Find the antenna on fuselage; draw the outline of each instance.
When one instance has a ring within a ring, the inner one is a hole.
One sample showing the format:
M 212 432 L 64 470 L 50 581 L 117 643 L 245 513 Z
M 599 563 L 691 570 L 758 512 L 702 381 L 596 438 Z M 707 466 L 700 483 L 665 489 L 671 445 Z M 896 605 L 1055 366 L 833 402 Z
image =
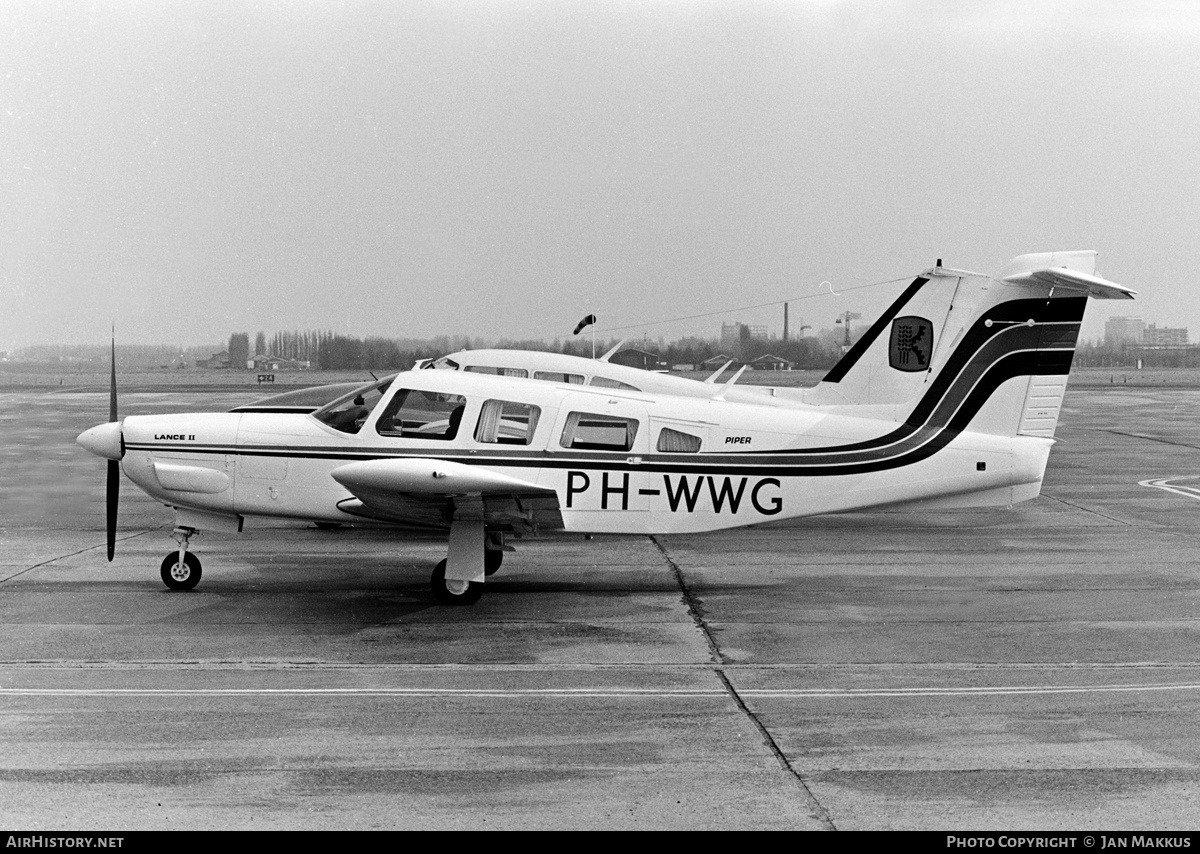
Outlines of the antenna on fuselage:
M 704 383 L 711 384 L 715 383 L 716 379 L 733 363 L 733 360 L 729 360 L 711 375 L 703 381 Z
M 599 361 L 608 362 L 612 356 L 616 354 L 619 350 L 628 340 L 627 338 L 623 338 L 614 346 L 603 355 L 600 357 Z
M 714 400 L 724 400 L 724 396 L 728 390 L 732 387 L 748 367 L 748 365 L 743 365 L 737 371 L 719 390 L 713 397 Z

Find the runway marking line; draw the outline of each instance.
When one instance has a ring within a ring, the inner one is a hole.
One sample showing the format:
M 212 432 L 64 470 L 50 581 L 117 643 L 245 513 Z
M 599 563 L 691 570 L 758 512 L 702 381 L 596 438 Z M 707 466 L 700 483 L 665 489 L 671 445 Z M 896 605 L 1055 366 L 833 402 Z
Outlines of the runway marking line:
M 533 689 L 407 688 L 153 689 L 102 689 L 0 688 L 0 697 L 276 697 L 302 696 L 335 698 L 340 697 L 369 697 L 552 698 L 728 698 L 728 692 L 722 689 L 589 688 Z M 817 699 L 961 697 L 1102 693 L 1126 693 L 1200 690 L 1200 683 L 1147 685 L 1032 686 L 865 689 L 738 689 L 739 696 L 756 699 Z
M 1178 477 L 1150 479 L 1139 481 L 1139 486 L 1161 489 L 1191 499 L 1200 500 L 1200 476 L 1184 476 Z M 1199 481 L 1196 486 L 1179 485 L 1178 481 Z

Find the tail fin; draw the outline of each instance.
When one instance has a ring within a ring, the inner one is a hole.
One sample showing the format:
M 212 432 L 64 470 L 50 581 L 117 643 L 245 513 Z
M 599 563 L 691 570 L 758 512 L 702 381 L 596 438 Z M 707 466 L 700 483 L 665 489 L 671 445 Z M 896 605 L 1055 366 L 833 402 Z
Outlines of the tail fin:
M 824 406 L 867 405 L 881 417 L 916 426 L 939 422 L 990 434 L 1053 436 L 1088 295 L 1097 298 L 1133 298 L 1135 292 L 1094 275 L 1096 253 L 1090 250 L 1022 255 L 1009 262 L 996 277 L 938 266 L 920 274 L 816 387 L 805 392 L 804 402 Z

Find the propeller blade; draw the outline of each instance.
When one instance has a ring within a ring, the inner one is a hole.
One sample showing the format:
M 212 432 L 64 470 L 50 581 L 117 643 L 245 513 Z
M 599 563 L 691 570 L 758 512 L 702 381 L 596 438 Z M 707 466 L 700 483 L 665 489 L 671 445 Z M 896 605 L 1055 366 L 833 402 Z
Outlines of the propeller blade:
M 115 335 L 111 343 L 111 360 L 110 397 L 110 404 L 109 421 L 114 422 L 118 420 L 116 379 L 115 360 Z
M 107 466 L 106 501 L 106 531 L 107 558 L 110 563 L 114 556 L 119 492 L 120 472 L 119 462 L 110 459 Z M 110 423 L 118 421 L 117 393 L 115 359 L 115 328 L 111 341 L 110 405 L 109 418 Z M 122 451 L 124 446 L 122 438 Z
M 120 477 L 119 463 L 111 459 L 107 465 L 106 504 L 106 526 L 107 558 L 110 563 L 113 559 L 115 550 L 115 540 Z

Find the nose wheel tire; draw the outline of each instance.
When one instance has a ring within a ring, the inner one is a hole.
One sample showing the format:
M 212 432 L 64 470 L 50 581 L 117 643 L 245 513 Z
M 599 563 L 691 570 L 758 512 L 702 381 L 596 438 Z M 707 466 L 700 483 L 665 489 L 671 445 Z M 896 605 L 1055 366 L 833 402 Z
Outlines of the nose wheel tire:
M 161 577 L 167 587 L 173 590 L 190 590 L 198 584 L 201 578 L 201 562 L 192 552 L 184 553 L 184 560 L 180 564 L 178 551 L 174 551 L 167 554 L 161 565 Z
M 445 576 L 446 568 L 446 560 L 441 560 L 435 567 L 431 577 L 431 585 L 435 599 L 441 605 L 472 605 L 479 601 L 483 593 L 483 584 L 478 582 L 447 580 Z

